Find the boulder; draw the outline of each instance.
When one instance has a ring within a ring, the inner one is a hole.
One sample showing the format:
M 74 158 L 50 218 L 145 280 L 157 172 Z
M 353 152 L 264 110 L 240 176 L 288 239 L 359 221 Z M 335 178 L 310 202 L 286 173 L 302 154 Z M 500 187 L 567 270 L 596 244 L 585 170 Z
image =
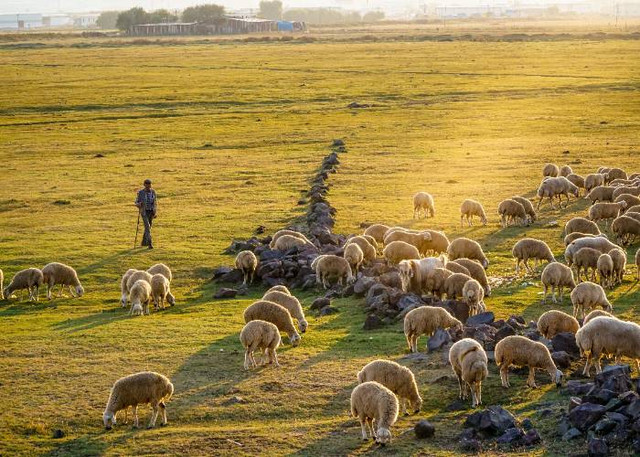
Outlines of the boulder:
M 357 297 L 361 297 L 365 295 L 368 291 L 376 282 L 374 278 L 364 276 L 360 276 L 354 284 L 354 293 Z
M 553 360 L 556 365 L 559 369 L 568 369 L 571 365 L 571 359 L 568 353 L 564 351 L 556 351 L 551 354 Z
M 319 310 L 331 304 L 331 299 L 329 298 L 324 297 L 320 297 L 315 299 L 312 303 L 310 307 L 311 310 Z
M 421 298 L 415 294 L 411 293 L 410 294 L 406 294 L 401 297 L 396 306 L 400 310 L 404 310 L 410 307 L 414 307 L 421 306 L 422 302 Z
M 452 341 L 451 337 L 447 331 L 442 329 L 437 329 L 433 336 L 430 337 L 427 342 L 427 347 L 429 352 L 439 349 L 443 346 L 451 342 Z
M 510 412 L 500 406 L 490 406 L 489 408 L 472 414 L 468 416 L 465 422 L 465 427 L 469 427 L 484 435 L 491 436 L 502 436 L 508 429 L 517 427 L 516 419 Z
M 583 403 L 573 409 L 568 415 L 569 421 L 573 426 L 583 432 L 588 429 L 602 418 L 606 411 L 604 406 L 597 404 L 583 402 Z
M 213 272 L 212 280 L 216 280 L 220 278 L 222 276 L 231 272 L 233 269 L 229 267 L 225 266 L 220 266 L 222 267 L 215 268 Z
M 270 260 L 281 259 L 285 256 L 284 252 L 283 252 L 279 250 L 274 250 L 268 249 L 262 251 L 259 256 L 261 262 L 265 262 Z
M 469 310 L 468 306 L 465 302 L 453 300 L 447 300 L 443 302 L 434 302 L 432 306 L 439 306 L 443 307 L 454 317 L 464 323 L 468 319 L 469 315 Z
M 414 431 L 418 439 L 424 439 L 433 437 L 435 433 L 435 427 L 431 423 L 426 420 L 419 420 L 414 427 Z
M 576 380 L 568 380 L 566 386 L 567 392 L 573 396 L 581 396 L 585 395 L 592 389 L 595 384 L 592 382 L 583 382 Z
M 505 325 L 498 329 L 498 330 L 495 335 L 495 343 L 496 343 L 505 338 L 508 336 L 511 336 L 516 334 L 516 333 L 515 329 L 510 325 L 506 324 Z
M 339 311 L 339 309 L 331 306 L 325 306 L 320 310 L 319 315 L 322 316 L 338 313 Z
M 235 298 L 238 292 L 236 289 L 226 288 L 221 288 L 216 291 L 216 292 L 213 297 L 213 298 L 217 299 L 230 298 Z
M 220 276 L 218 279 L 218 282 L 231 283 L 235 283 L 242 282 L 243 280 L 243 274 L 241 270 L 237 269 L 234 269 L 229 272 Z
M 526 446 L 531 446 L 540 443 L 542 440 L 540 435 L 536 429 L 532 429 L 528 430 L 523 438 L 523 441 Z
M 580 354 L 580 351 L 576 343 L 574 334 L 569 332 L 562 332 L 554 336 L 551 342 L 554 352 L 558 352 L 563 351 L 570 355 L 571 357 L 575 358 L 579 358 Z
M 524 433 L 519 427 L 513 427 L 506 430 L 496 441 L 499 444 L 504 444 L 509 445 L 514 447 L 520 444 L 524 437 Z
M 605 441 L 605 440 L 593 437 L 589 440 L 588 445 L 588 455 L 591 457 L 605 457 L 609 455 L 609 447 Z
M 626 392 L 633 389 L 633 384 L 630 378 L 630 369 L 628 365 L 612 365 L 604 368 L 602 372 L 596 375 L 594 380 L 597 387 L 614 391 L 619 394 Z
M 495 318 L 494 313 L 490 311 L 480 313 L 474 316 L 469 317 L 466 321 L 465 325 L 472 327 L 484 324 L 487 325 L 491 324 Z
M 371 330 L 380 328 L 384 325 L 383 324 L 380 318 L 373 314 L 369 314 L 371 315 L 368 315 L 364 323 L 363 328 L 365 330 Z
M 563 434 L 562 438 L 564 441 L 568 441 L 572 440 L 576 438 L 582 437 L 582 432 L 576 428 L 572 426 L 567 432 Z

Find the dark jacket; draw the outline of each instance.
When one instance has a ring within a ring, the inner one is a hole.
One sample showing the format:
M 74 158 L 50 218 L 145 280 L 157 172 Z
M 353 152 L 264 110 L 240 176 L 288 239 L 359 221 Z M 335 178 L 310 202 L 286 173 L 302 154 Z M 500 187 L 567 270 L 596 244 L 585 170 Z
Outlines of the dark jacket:
M 155 214 L 157 210 L 157 198 L 156 193 L 154 189 L 152 189 L 148 192 L 143 188 L 138 192 L 135 204 L 139 206 L 141 210 L 147 211 L 151 211 Z

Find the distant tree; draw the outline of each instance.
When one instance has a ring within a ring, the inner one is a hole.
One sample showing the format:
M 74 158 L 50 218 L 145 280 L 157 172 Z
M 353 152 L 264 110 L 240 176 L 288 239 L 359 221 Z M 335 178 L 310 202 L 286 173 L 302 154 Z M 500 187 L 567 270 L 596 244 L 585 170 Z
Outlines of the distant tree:
M 283 19 L 290 21 L 299 21 L 311 24 L 327 25 L 360 22 L 362 19 L 359 13 L 354 11 L 342 11 L 330 8 L 293 8 L 285 11 L 283 15 Z
M 145 12 L 143 8 L 136 7 L 123 12 L 119 13 L 116 23 L 116 27 L 121 30 L 129 30 L 133 25 L 140 24 L 149 23 L 149 15 Z
M 283 9 L 282 2 L 278 0 L 272 1 L 261 1 L 259 5 L 260 11 L 260 16 L 266 19 L 275 20 L 281 20 L 282 18 Z
M 365 22 L 374 22 L 384 20 L 385 16 L 384 12 L 380 11 L 372 11 L 365 14 L 364 15 L 362 19 Z
M 117 20 L 119 15 L 119 11 L 103 11 L 99 16 L 96 21 L 97 26 L 102 29 L 115 29 Z
M 205 4 L 186 8 L 182 14 L 182 20 L 185 22 L 212 22 L 220 18 L 224 15 L 224 8 L 225 7 L 213 4 Z
M 178 21 L 178 16 L 165 9 L 160 9 L 149 13 L 149 23 L 165 23 L 174 22 Z

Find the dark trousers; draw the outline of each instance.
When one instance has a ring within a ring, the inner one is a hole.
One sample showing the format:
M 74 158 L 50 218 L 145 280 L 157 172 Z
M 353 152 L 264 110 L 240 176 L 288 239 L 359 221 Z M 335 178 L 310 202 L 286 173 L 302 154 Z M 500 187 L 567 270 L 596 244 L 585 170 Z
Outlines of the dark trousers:
M 151 230 L 153 218 L 153 211 L 147 211 L 143 210 L 141 213 L 144 224 L 145 229 L 144 234 L 142 240 L 142 246 L 153 246 L 151 235 Z

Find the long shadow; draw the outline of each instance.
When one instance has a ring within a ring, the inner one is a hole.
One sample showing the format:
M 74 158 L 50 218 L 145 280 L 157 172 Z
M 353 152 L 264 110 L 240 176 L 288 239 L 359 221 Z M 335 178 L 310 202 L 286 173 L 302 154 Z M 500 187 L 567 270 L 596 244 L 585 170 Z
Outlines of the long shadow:
M 68 456 L 81 457 L 95 457 L 105 455 L 110 448 L 115 446 L 122 445 L 131 439 L 135 439 L 137 434 L 145 432 L 144 428 L 134 429 L 127 425 L 120 425 L 111 431 L 105 431 L 102 427 L 97 431 L 80 436 L 72 440 L 63 441 L 50 451 L 42 456 L 47 457 L 64 457 Z
M 0 317 L 11 317 L 18 316 L 35 312 L 39 312 L 46 309 L 54 309 L 58 306 L 46 300 L 41 300 L 37 302 L 31 302 L 25 299 L 14 300 L 16 299 L 9 300 L 5 299 L 4 301 L 0 300 Z
M 111 265 L 115 261 L 120 258 L 128 257 L 137 253 L 138 252 L 145 252 L 140 249 L 136 248 L 122 250 L 116 253 L 106 257 L 102 257 L 94 263 L 78 268 L 77 271 L 78 275 L 80 276 L 94 272 L 101 269 L 106 266 Z
M 53 329 L 60 331 L 66 331 L 72 333 L 87 330 L 104 325 L 112 324 L 112 323 L 129 318 L 128 313 L 128 308 L 121 308 L 118 303 L 118 308 L 89 315 L 56 323 L 52 325 Z

